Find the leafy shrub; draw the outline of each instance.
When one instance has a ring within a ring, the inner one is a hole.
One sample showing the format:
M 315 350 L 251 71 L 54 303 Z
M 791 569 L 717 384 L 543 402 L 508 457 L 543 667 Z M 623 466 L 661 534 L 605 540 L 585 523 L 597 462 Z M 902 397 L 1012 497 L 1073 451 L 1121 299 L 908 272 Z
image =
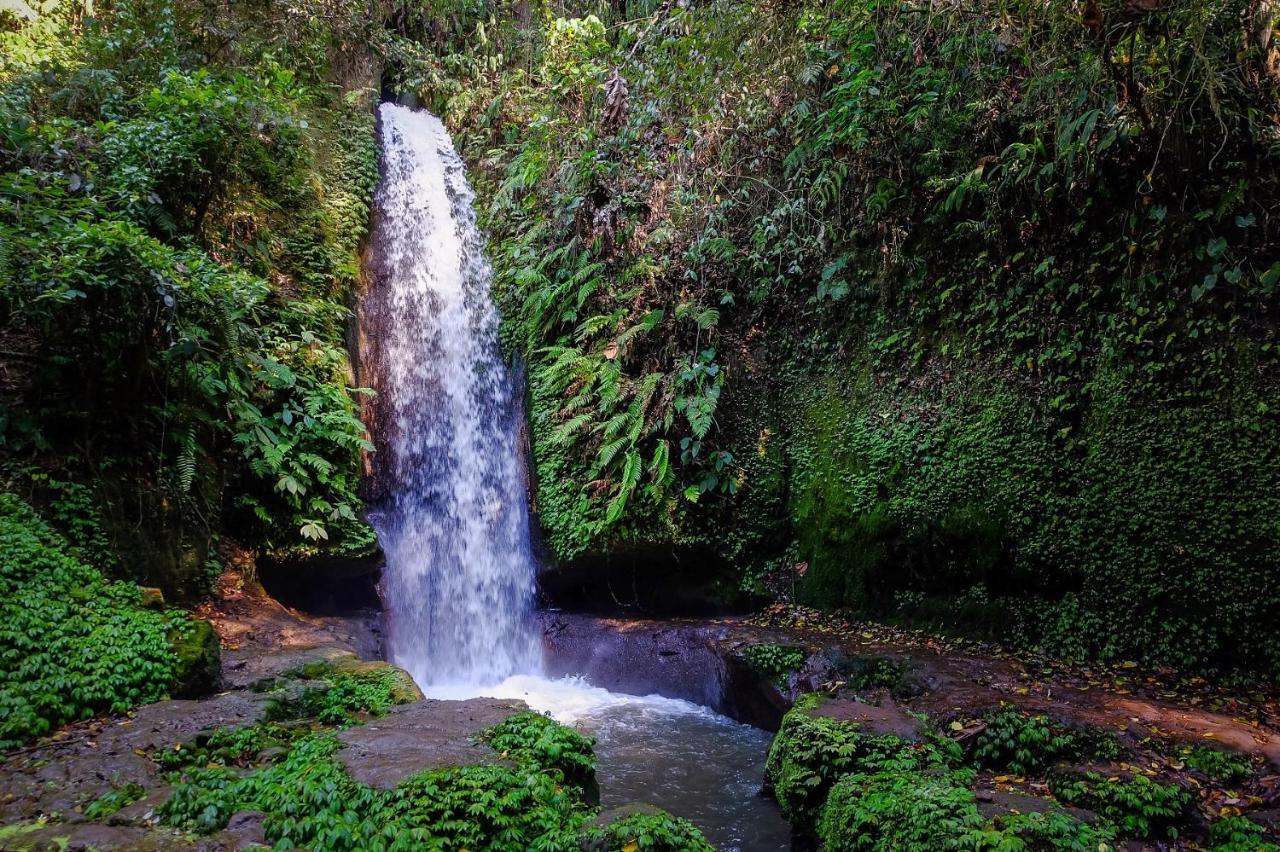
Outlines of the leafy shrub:
M 584 830 L 581 845 L 584 852 L 626 852 L 630 850 L 651 850 L 655 852 L 713 852 L 713 848 L 690 821 L 664 813 L 636 813 L 602 826 L 592 827 Z
M 1248 756 L 1199 745 L 1180 748 L 1179 756 L 1186 766 L 1199 771 L 1213 779 L 1225 783 L 1237 783 L 1249 779 L 1254 773 L 1253 763 Z
M 743 659 L 756 671 L 768 679 L 781 689 L 786 689 L 789 674 L 803 666 L 808 653 L 801 647 L 763 643 L 750 645 L 742 649 L 740 653 Z
M 829 850 L 882 850 L 974 849 L 1019 852 L 1023 850 L 1073 850 L 1091 852 L 1110 849 L 1113 835 L 1109 828 L 1090 826 L 1060 811 L 1002 815 L 989 822 L 979 813 L 968 773 L 901 771 L 896 770 L 844 776 L 832 789 L 819 821 L 818 836 Z
M 818 835 L 827 849 L 892 851 L 902 849 L 965 849 L 974 846 L 970 835 L 984 825 L 984 820 L 977 809 L 972 791 L 945 773 L 928 774 L 915 771 L 896 770 L 846 775 L 832 787 L 818 824 Z
M 1059 760 L 1086 758 L 1113 758 L 1119 755 L 1119 747 L 1113 736 L 1101 731 L 1064 728 L 1055 724 L 1045 715 L 1033 715 L 1013 707 L 1005 707 L 986 719 L 986 728 L 976 737 L 971 757 L 974 766 L 981 769 L 1007 769 L 1017 774 L 1026 774 L 1039 771 Z
M 1216 820 L 1210 826 L 1210 839 L 1212 852 L 1278 852 L 1280 846 L 1262 840 L 1264 829 L 1256 823 L 1243 816 L 1231 816 Z
M 123 712 L 137 705 L 165 697 L 173 687 L 176 661 L 168 635 L 188 622 L 183 612 L 143 609 L 137 585 L 110 581 L 71 554 L 68 544 L 13 494 L 0 493 L 0 746 L 7 747 L 49 732 L 54 727 L 98 714 Z
M 544 715 L 532 711 L 515 714 L 483 734 L 483 739 L 496 751 L 538 771 L 552 774 L 558 781 L 580 789 L 587 789 L 594 781 L 595 765 L 593 751 L 594 741 Z
M 1104 823 L 1092 825 L 1056 810 L 1013 814 L 998 817 L 979 839 L 978 848 L 1002 852 L 1022 852 L 1029 849 L 1044 852 L 1106 852 L 1114 848 L 1115 831 Z
M 1192 800 L 1191 793 L 1176 785 L 1160 783 L 1140 774 L 1128 780 L 1107 777 L 1097 772 L 1089 772 L 1082 776 L 1066 774 L 1050 778 L 1050 786 L 1054 796 L 1062 802 L 1090 810 L 1117 826 L 1120 833 L 1127 837 L 1148 838 L 1161 834 L 1171 838 L 1177 838 L 1176 824 L 1186 812 Z
M 309 732 L 303 727 L 288 727 L 268 722 L 239 728 L 221 727 L 188 743 L 181 743 L 154 751 L 150 757 L 165 770 L 175 770 L 190 767 L 223 767 L 242 768 L 251 766 L 257 762 L 264 751 L 273 748 L 287 749 L 293 742 Z
M 847 678 L 848 685 L 856 690 L 888 689 L 893 690 L 902 684 L 906 670 L 903 664 L 884 657 L 854 657 L 841 659 L 839 668 L 843 676 Z

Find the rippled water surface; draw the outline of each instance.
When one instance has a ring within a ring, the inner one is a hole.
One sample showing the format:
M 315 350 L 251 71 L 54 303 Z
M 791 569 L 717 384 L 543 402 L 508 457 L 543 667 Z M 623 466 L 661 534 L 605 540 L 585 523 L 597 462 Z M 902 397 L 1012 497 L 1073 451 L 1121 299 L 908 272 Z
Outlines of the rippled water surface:
M 523 699 L 532 707 L 595 737 L 602 807 L 607 808 L 634 802 L 646 802 L 693 821 L 716 847 L 727 852 L 778 852 L 790 849 L 790 832 L 775 803 L 759 794 L 771 734 L 753 727 L 742 725 L 691 702 L 657 696 L 629 696 L 593 687 L 578 678 L 551 680 L 530 676 L 517 676 L 486 690 L 444 688 L 429 690 L 431 697 L 461 697 L 465 694 Z

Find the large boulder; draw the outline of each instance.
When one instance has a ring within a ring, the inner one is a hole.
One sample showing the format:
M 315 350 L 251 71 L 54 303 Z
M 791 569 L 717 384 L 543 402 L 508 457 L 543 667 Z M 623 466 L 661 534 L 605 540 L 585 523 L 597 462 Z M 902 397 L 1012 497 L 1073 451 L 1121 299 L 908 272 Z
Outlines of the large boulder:
M 176 660 L 172 695 L 177 698 L 195 698 L 212 693 L 221 685 L 221 641 L 210 622 L 199 619 L 192 619 L 170 632 L 169 638 Z

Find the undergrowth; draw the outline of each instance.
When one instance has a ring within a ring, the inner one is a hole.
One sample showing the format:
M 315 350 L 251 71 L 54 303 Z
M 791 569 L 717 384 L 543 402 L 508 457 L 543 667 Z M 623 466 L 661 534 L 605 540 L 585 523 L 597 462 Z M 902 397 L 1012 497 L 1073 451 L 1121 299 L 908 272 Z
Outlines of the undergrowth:
M 144 609 L 137 585 L 111 581 L 79 559 L 63 538 L 52 530 L 29 506 L 10 493 L 0 493 L 0 748 L 10 747 L 47 733 L 60 725 L 102 714 L 123 712 L 140 704 L 164 698 L 174 688 L 178 662 L 169 636 L 189 624 L 187 615 L 179 611 Z

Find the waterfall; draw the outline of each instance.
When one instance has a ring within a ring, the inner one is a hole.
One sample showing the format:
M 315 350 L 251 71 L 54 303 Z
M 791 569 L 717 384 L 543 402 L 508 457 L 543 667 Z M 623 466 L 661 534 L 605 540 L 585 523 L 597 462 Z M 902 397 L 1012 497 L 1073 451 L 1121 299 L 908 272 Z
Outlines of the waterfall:
M 523 470 L 518 452 L 519 424 L 510 374 L 497 346 L 497 314 L 489 294 L 491 277 L 463 163 L 441 121 L 428 113 L 386 103 L 381 106 L 382 177 L 375 201 L 375 218 L 370 261 L 371 285 L 361 307 L 362 363 L 377 394 L 371 418 L 378 450 L 372 457 L 374 492 L 370 517 L 387 560 L 381 589 L 388 616 L 390 657 L 424 687 L 439 685 L 480 686 L 541 669 L 540 640 L 531 623 L 535 580 Z

